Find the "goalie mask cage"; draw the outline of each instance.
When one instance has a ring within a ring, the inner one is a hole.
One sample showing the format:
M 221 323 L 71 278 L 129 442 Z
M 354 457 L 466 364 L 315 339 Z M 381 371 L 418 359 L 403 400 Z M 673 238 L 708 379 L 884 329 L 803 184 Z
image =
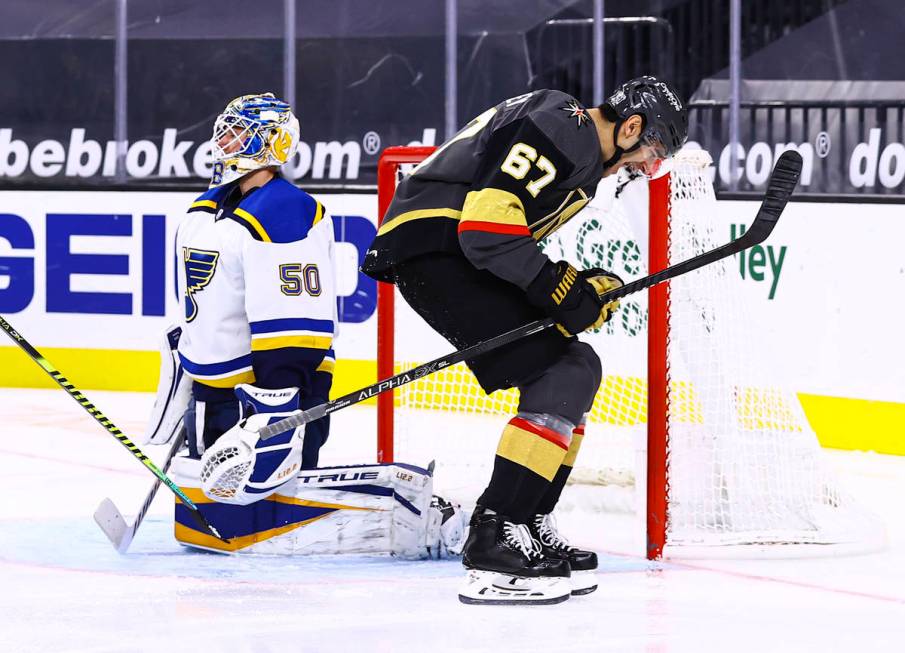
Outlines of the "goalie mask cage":
M 757 351 L 763 345 L 752 326 L 750 304 L 736 271 L 736 258 L 728 258 L 622 300 L 620 311 L 599 332 L 582 334 L 602 358 L 604 377 L 586 426 L 586 434 L 569 483 L 594 488 L 581 494 L 586 509 L 637 511 L 644 526 L 647 557 L 799 556 L 856 553 L 883 548 L 884 526 L 840 488 L 795 395 L 770 385 Z M 544 251 L 554 260 L 567 259 L 579 268 L 604 267 L 631 281 L 729 241 L 728 220 L 721 221 L 708 172 L 710 158 L 704 151 L 685 151 L 676 156 L 659 179 L 627 183 L 618 177 L 605 179 L 593 203 L 543 242 Z M 485 395 L 463 363 L 378 396 L 378 461 L 437 459 L 437 488 L 463 501 L 473 501 L 489 480 L 495 449 L 505 422 L 516 413 L 516 389 Z M 378 283 L 378 378 L 387 378 L 451 350 L 410 308 L 390 284 Z M 385 150 L 378 165 L 378 208 L 382 220 L 399 178 L 435 149 L 426 147 L 395 147 Z

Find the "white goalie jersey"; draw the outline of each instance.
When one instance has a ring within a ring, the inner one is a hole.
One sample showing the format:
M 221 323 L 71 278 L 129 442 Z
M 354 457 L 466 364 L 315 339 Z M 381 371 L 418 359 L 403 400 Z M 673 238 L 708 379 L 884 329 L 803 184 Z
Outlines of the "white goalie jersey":
M 234 184 L 209 190 L 194 202 L 176 235 L 177 283 L 184 306 L 184 326 L 178 349 L 182 365 L 195 381 L 216 388 L 232 388 L 240 383 L 255 383 L 271 367 L 286 361 L 282 354 L 290 350 L 292 359 L 315 368 L 333 355 L 329 353 L 336 332 L 333 225 L 322 204 L 279 176 L 260 188 L 255 189 L 240 198 Z

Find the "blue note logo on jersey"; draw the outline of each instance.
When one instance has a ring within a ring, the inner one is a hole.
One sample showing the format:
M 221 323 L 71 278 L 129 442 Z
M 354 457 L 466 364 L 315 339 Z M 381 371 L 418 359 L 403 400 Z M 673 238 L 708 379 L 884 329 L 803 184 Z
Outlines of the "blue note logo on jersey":
M 183 247 L 186 282 L 185 316 L 187 322 L 193 321 L 197 315 L 198 306 L 193 294 L 200 292 L 210 283 L 213 278 L 219 256 L 218 252 Z

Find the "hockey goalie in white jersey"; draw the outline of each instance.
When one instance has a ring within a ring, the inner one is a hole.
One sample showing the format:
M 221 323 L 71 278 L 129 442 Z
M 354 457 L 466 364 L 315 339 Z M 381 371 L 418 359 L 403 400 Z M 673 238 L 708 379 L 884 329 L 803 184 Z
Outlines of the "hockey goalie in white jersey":
M 293 412 L 328 401 L 335 358 L 332 347 L 337 327 L 333 223 L 323 205 L 279 175 L 279 168 L 293 157 L 299 138 L 299 125 L 289 106 L 269 93 L 237 97 L 216 120 L 212 142 L 215 161 L 210 188 L 193 202 L 176 235 L 177 284 L 185 308 L 181 326 L 168 332 L 160 388 L 147 440 L 158 444 L 182 436 L 178 426 L 183 421 L 189 454 L 174 459 L 173 477 L 230 544 L 203 533 L 177 502 L 175 532 L 177 539 L 188 545 L 221 550 L 285 553 L 391 552 L 409 558 L 438 553 L 441 524 L 452 510 L 432 499 L 431 471 L 408 465 L 373 465 L 317 469 L 319 452 L 329 433 L 329 416 L 262 441 L 256 430 Z M 443 524 L 451 542 L 456 542 L 458 518 Z

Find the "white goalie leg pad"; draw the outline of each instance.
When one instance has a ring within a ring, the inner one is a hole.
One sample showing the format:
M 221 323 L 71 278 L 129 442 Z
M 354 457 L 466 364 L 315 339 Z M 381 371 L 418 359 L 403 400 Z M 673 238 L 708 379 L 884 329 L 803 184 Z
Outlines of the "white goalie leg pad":
M 429 517 L 431 524 L 428 528 L 429 535 L 436 533 L 439 539 L 433 550 L 438 553 L 435 557 L 442 558 L 461 555 L 467 538 L 470 515 L 463 510 L 459 504 L 452 503 L 439 496 L 433 496 L 430 504 Z
M 281 411 L 297 404 L 298 388 L 270 390 L 243 384 L 237 387 L 238 396 L 261 411 L 241 420 L 202 454 L 200 478 L 202 491 L 209 498 L 222 503 L 246 505 L 268 497 L 293 480 L 301 465 L 304 425 L 277 434 L 265 440 L 259 438 L 258 431 L 265 426 L 289 416 L 292 412 Z M 281 412 L 263 412 L 274 409 Z
M 182 330 L 180 326 L 172 325 L 165 330 L 160 348 L 161 361 L 157 394 L 145 431 L 144 444 L 167 444 L 179 430 L 191 396 L 192 379 L 185 373 L 178 355 L 178 345 Z
M 297 532 L 297 549 L 310 553 L 389 553 L 405 559 L 419 559 L 441 556 L 440 531 L 443 514 L 431 507 L 433 479 L 429 471 L 413 465 L 396 464 L 351 466 L 306 470 L 298 475 L 295 496 L 306 503 L 334 506 L 341 508 L 328 517 Z
M 388 553 L 404 559 L 442 558 L 460 554 L 464 541 L 467 517 L 460 507 L 433 495 L 433 476 L 431 470 L 404 463 L 352 466 L 306 470 L 298 475 L 294 497 L 307 505 L 334 507 L 335 512 L 295 532 L 295 551 L 313 554 L 368 553 Z
M 466 578 L 460 587 L 459 598 L 462 603 L 471 604 L 502 605 L 518 604 L 523 605 L 543 605 L 560 603 L 570 598 L 572 592 L 569 578 L 533 578 L 509 575 L 496 572 L 471 569 L 467 571 Z
M 430 471 L 406 463 L 321 468 L 299 472 L 292 481 L 278 488 L 278 492 L 248 505 L 220 506 L 216 513 L 207 515 L 221 533 L 228 533 L 232 543 L 227 546 L 199 531 L 197 525 L 177 508 L 176 538 L 184 544 L 203 548 L 278 555 L 388 554 L 407 559 L 426 559 L 448 555 L 449 548 L 462 545 L 464 516 L 460 509 L 432 495 L 433 478 Z M 173 479 L 187 491 L 202 486 L 202 461 L 181 458 L 173 465 Z M 243 477 L 246 473 L 236 467 L 236 474 Z M 200 504 L 203 513 L 208 504 Z

